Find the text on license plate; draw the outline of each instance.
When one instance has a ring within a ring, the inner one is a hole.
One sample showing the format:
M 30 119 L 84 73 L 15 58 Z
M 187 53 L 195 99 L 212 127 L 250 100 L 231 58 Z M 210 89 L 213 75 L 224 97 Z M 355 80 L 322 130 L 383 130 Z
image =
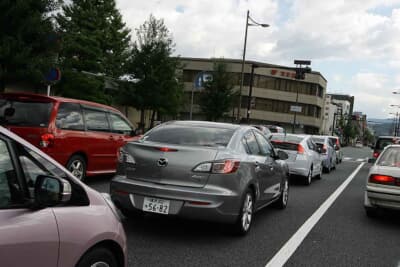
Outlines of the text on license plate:
M 152 213 L 168 214 L 169 210 L 170 201 L 169 200 L 154 198 L 149 197 L 145 197 L 144 199 L 143 206 L 143 211 L 154 212 Z

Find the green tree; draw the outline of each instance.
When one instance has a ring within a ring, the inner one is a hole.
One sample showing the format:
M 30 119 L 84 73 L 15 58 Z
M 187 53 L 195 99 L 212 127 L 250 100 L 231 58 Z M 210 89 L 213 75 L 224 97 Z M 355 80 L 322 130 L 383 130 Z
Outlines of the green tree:
M 180 66 L 179 57 L 171 57 L 174 50 L 174 44 L 169 31 L 162 19 L 157 19 L 151 14 L 149 19 L 136 30 L 137 39 L 132 48 L 129 66 L 129 73 L 136 83 L 131 83 L 130 87 L 124 90 L 122 98 L 131 99 L 132 106 L 141 111 L 141 127 L 144 127 L 144 110 L 152 110 L 150 127 L 152 127 L 157 113 L 158 116 L 167 115 L 176 115 L 179 111 L 181 105 L 183 94 L 183 84 L 177 72 Z
M 213 67 L 212 78 L 210 81 L 206 81 L 204 85 L 204 90 L 200 94 L 199 102 L 201 110 L 205 115 L 207 120 L 216 121 L 223 117 L 224 113 L 228 112 L 232 107 L 236 94 L 233 89 L 234 85 L 231 74 L 226 71 L 226 64 L 221 61 L 215 61 Z
M 45 74 L 55 65 L 57 46 L 57 38 L 55 34 L 50 12 L 57 10 L 58 0 L 2 0 L 0 3 L 0 91 L 4 91 L 6 85 L 11 82 L 24 80 L 38 85 L 43 79 Z
M 57 16 L 57 23 L 63 39 L 63 48 L 60 54 L 60 61 L 64 77 L 59 85 L 58 92 L 65 96 L 90 100 L 98 102 L 109 103 L 112 99 L 112 95 L 105 92 L 104 79 L 113 79 L 118 80 L 121 75 L 125 74 L 126 66 L 126 61 L 129 54 L 129 46 L 130 38 L 129 31 L 122 20 L 122 16 L 116 8 L 115 0 L 72 0 L 72 3 L 62 6 L 63 12 Z

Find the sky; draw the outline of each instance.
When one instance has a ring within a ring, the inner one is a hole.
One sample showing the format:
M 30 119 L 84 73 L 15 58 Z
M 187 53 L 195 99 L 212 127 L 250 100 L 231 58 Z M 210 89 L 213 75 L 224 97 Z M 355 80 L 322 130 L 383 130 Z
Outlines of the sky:
M 328 80 L 327 93 L 349 94 L 355 96 L 354 110 L 363 112 L 370 118 L 389 118 L 391 113 L 400 112 L 400 94 L 393 94 L 393 90 L 400 92 L 400 0 L 223 0 L 115 0 L 126 24 L 132 31 L 132 38 L 135 39 L 135 30 L 152 14 L 159 19 L 163 19 L 171 34 L 176 45 L 175 54 L 183 57 L 220 58 L 242 58 L 245 27 L 246 23 L 246 11 L 250 10 L 250 17 L 260 23 L 270 24 L 269 28 L 249 27 L 246 54 L 246 59 L 288 66 L 293 66 L 293 59 L 312 60 L 311 68 L 321 73 Z M 390 107 L 390 105 L 399 105 L 399 107 Z

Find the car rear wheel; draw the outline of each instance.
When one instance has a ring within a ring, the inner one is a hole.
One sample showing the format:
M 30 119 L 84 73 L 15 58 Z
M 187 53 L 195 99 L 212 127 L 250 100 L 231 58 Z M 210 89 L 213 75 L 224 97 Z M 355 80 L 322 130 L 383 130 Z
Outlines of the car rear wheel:
M 320 180 L 321 179 L 322 179 L 323 172 L 323 168 L 322 165 L 321 165 L 319 173 L 319 174 L 315 177 Z
M 366 215 L 371 218 L 375 218 L 378 217 L 379 213 L 379 210 L 377 208 L 369 207 L 365 207 Z
M 287 205 L 288 201 L 289 193 L 289 183 L 288 178 L 286 178 L 283 184 L 283 186 L 281 194 L 277 201 L 274 204 L 274 206 L 280 209 L 285 209 Z
M 66 167 L 75 177 L 82 181 L 86 178 L 86 162 L 84 158 L 82 156 L 78 155 L 73 155 L 69 160 Z
M 118 263 L 115 257 L 115 256 L 109 249 L 101 247 L 97 247 L 87 252 L 81 259 L 76 266 L 77 267 L 118 267 Z
M 122 208 L 120 208 L 121 213 L 128 219 L 135 219 L 143 217 L 146 214 L 143 211 L 139 210 L 129 210 Z
M 233 232 L 236 234 L 243 235 L 247 234 L 250 229 L 253 217 L 254 205 L 254 200 L 252 192 L 248 189 L 245 193 L 237 221 L 233 226 Z
M 310 185 L 312 181 L 312 169 L 310 169 L 308 174 L 305 178 L 304 183 L 306 185 Z

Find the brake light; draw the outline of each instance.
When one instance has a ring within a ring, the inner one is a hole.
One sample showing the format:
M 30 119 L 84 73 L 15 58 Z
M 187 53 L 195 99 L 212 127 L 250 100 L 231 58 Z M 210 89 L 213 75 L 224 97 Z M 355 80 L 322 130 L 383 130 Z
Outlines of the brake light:
M 374 174 L 369 177 L 369 182 L 373 183 L 386 184 L 391 185 L 395 185 L 397 179 L 391 176 L 383 175 Z
M 174 149 L 166 147 L 157 147 L 156 149 L 163 152 L 175 152 L 179 150 L 175 149 Z
M 304 154 L 305 151 L 303 146 L 300 144 L 297 145 L 297 150 L 298 154 Z
M 327 153 L 327 147 L 325 143 L 322 148 L 322 153 L 325 154 Z
M 50 147 L 54 145 L 54 140 L 55 138 L 53 134 L 49 133 L 44 133 L 46 134 L 42 134 L 41 137 L 40 144 L 39 142 L 40 147 L 45 148 Z
M 374 152 L 373 155 L 374 158 L 378 158 L 380 154 L 379 152 Z
M 227 159 L 222 161 L 214 162 L 208 162 L 202 163 L 197 166 L 192 170 L 195 172 L 209 172 L 213 173 L 226 174 L 233 173 L 237 171 L 240 165 L 240 161 L 232 159 Z

